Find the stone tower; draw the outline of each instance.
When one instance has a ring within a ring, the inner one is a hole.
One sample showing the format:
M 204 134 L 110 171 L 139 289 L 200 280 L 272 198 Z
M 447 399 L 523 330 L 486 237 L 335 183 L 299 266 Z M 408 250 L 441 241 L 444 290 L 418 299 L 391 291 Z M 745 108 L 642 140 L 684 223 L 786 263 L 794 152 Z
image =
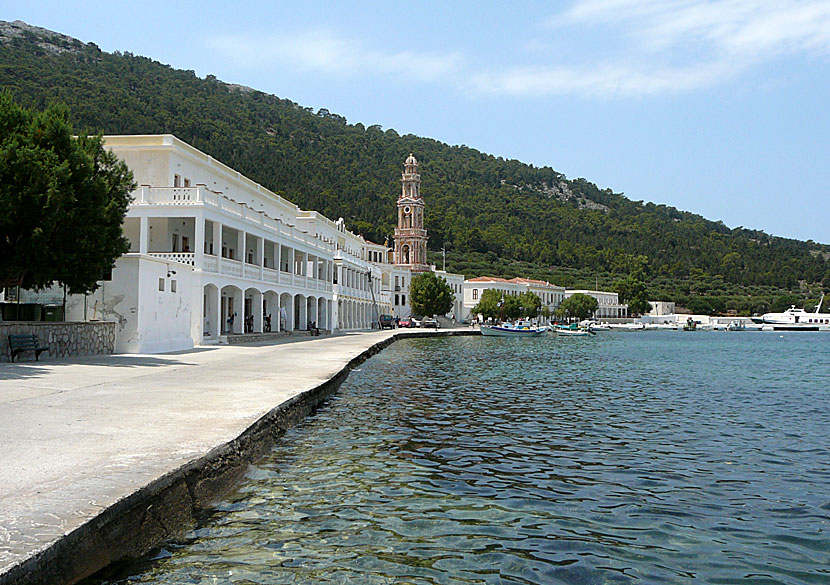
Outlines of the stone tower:
M 418 162 L 411 153 L 405 162 L 401 180 L 402 184 L 402 192 L 397 201 L 398 215 L 398 224 L 395 230 L 395 264 L 408 267 L 414 272 L 421 272 L 431 270 L 426 259 L 427 242 L 428 238 L 427 232 L 424 228 L 424 203 L 420 193 L 420 176 L 417 171 Z

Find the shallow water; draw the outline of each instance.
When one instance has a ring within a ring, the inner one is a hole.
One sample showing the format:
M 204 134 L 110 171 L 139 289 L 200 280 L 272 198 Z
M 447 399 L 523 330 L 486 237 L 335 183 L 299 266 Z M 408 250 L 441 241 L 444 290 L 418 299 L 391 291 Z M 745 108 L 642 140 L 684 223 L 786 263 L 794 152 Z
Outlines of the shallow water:
M 165 547 L 155 559 L 136 564 L 103 584 L 464 583 L 494 584 L 561 583 L 830 583 L 830 335 L 817 333 L 697 332 L 603 333 L 595 337 L 526 339 L 478 338 L 417 339 L 397 342 L 353 371 L 336 396 L 278 443 L 270 456 L 250 469 L 244 484 L 183 542 Z

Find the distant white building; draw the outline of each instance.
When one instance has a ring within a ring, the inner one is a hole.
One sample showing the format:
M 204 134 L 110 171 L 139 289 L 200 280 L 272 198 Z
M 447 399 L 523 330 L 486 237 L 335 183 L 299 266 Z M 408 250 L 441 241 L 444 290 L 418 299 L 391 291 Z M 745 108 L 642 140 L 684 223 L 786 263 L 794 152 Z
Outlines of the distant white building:
M 580 290 L 568 289 L 565 294 L 565 298 L 568 298 L 575 294 L 585 294 L 598 300 L 598 307 L 593 318 L 616 318 L 627 317 L 628 305 L 619 303 L 617 292 L 590 290 Z
M 676 303 L 669 301 L 649 301 L 651 308 L 647 314 L 654 317 L 670 315 L 674 314 L 676 310 Z
M 545 281 L 522 278 L 506 279 L 498 277 L 484 276 L 465 280 L 463 284 L 463 319 L 468 320 L 474 317 L 472 311 L 481 299 L 486 290 L 498 290 L 503 296 L 520 295 L 526 292 L 533 292 L 541 299 L 543 306 L 547 307 L 551 313 L 555 312 L 561 302 L 565 297 L 565 288 Z

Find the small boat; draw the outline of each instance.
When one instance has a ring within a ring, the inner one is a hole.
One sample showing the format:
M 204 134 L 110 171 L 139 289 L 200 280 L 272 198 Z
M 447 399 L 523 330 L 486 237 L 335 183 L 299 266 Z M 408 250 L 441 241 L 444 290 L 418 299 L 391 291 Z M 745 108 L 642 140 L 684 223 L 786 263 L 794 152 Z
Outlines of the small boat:
M 531 337 L 543 335 L 546 331 L 548 327 L 539 327 L 522 322 L 516 324 L 504 323 L 497 325 L 481 325 L 481 331 L 482 335 L 487 336 L 510 337 Z
M 593 332 L 587 329 L 556 328 L 555 332 L 557 336 L 573 337 L 577 337 L 588 336 L 594 334 Z
M 697 330 L 697 323 L 698 322 L 694 321 L 691 317 L 687 319 L 687 321 L 683 326 L 683 331 L 693 331 Z
M 586 336 L 596 334 L 589 327 L 581 327 L 575 323 L 568 326 L 561 325 L 557 325 L 551 330 L 558 336 Z
M 642 331 L 646 330 L 646 323 L 618 323 L 616 324 L 610 324 L 609 328 L 614 331 Z

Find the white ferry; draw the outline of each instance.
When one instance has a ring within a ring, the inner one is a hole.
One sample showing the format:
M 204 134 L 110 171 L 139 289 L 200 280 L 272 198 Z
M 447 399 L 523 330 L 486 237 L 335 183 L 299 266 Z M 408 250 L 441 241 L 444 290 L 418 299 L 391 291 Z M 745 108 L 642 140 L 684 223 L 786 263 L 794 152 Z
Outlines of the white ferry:
M 763 325 L 762 329 L 779 331 L 783 330 L 812 331 L 830 331 L 830 313 L 823 313 L 819 312 L 824 298 L 823 294 L 816 308 L 815 312 L 809 313 L 801 308 L 796 308 L 794 305 L 782 313 L 767 313 L 759 317 L 752 317 L 753 321 Z

